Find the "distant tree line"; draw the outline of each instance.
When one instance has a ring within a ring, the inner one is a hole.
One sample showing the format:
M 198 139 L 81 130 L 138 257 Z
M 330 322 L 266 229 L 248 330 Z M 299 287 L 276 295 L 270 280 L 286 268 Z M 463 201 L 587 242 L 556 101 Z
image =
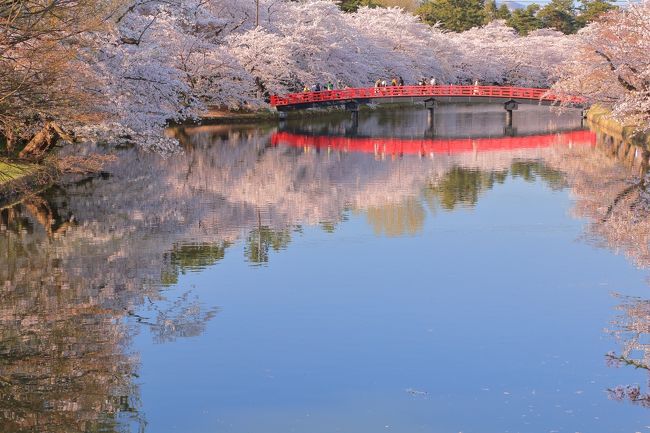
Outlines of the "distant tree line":
M 599 15 L 616 8 L 613 0 L 583 0 L 578 5 L 572 0 L 552 0 L 544 6 L 532 2 L 528 7 L 511 10 L 506 3 L 497 4 L 496 0 L 426 0 L 422 1 L 412 0 L 342 0 L 339 5 L 345 12 L 355 12 L 360 6 L 379 7 L 398 6 L 416 13 L 423 21 L 432 25 L 437 24 L 447 30 L 459 32 L 487 24 L 495 20 L 505 20 L 507 25 L 517 30 L 519 34 L 526 35 L 530 32 L 538 29 L 549 28 L 558 30 L 566 34 L 574 33 L 596 19 Z
M 418 7 L 422 4 L 422 0 L 342 0 L 338 2 L 342 10 L 346 12 L 356 12 L 361 6 L 376 7 L 400 7 L 406 11 L 415 12 Z

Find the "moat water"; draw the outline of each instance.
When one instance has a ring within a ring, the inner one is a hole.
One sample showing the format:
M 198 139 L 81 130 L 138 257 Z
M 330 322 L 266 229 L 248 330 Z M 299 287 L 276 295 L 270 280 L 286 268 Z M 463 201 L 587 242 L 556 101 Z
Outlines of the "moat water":
M 649 369 L 650 365 L 650 196 L 646 182 L 648 153 L 584 128 L 578 112 L 554 113 L 546 107 L 520 107 L 508 129 L 500 107 L 451 105 L 438 107 L 433 125 L 422 107 L 362 112 L 357 126 L 345 115 L 266 125 L 198 126 L 169 131 L 182 142 L 177 150 L 161 152 L 100 147 L 70 151 L 115 153 L 117 160 L 93 177 L 67 177 L 61 184 L 0 211 L 0 432 L 362 433 L 391 432 L 471 433 L 538 432 L 629 433 L 650 431 Z

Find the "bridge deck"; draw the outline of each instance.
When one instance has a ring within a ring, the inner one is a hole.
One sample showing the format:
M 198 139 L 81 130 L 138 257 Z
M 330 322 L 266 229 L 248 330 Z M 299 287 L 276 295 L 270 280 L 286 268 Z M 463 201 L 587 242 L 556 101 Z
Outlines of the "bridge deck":
M 371 88 L 353 88 L 315 92 L 307 92 L 290 94 L 282 96 L 272 95 L 270 103 L 280 111 L 341 105 L 346 103 L 355 101 L 360 103 L 377 102 L 398 102 L 403 99 L 414 98 L 420 99 L 433 98 L 439 98 L 445 101 L 452 102 L 457 99 L 469 101 L 474 100 L 478 101 L 493 102 L 512 99 L 520 102 L 543 103 L 549 104 L 558 103 L 566 103 L 576 106 L 584 105 L 584 99 L 576 97 L 561 97 L 550 93 L 549 89 L 499 86 L 449 85 L 437 85 L 435 86 L 394 86 Z

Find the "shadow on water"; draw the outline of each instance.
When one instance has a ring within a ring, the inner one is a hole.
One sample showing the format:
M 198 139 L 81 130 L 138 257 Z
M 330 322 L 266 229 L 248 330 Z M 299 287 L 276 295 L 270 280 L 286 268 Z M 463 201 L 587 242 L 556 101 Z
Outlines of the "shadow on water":
M 519 113 L 518 137 L 504 137 L 500 111 L 474 112 L 465 107 L 441 113 L 434 138 L 428 136 L 422 112 L 400 111 L 367 116 L 351 138 L 347 119 L 296 121 L 280 130 L 247 126 L 204 126 L 175 130 L 184 150 L 170 159 L 135 149 L 120 150 L 119 162 L 109 167 L 104 175 L 91 178 L 72 178 L 45 193 L 0 211 L 0 351 L 0 430 L 15 432 L 119 431 L 145 428 L 144 414 L 140 414 L 137 354 L 131 352 L 133 336 L 144 326 L 158 343 L 200 335 L 219 310 L 206 306 L 191 291 L 167 300 L 164 290 L 177 284 L 181 275 L 218 265 L 235 245 L 243 245 L 243 259 L 252 265 L 268 265 L 274 255 L 287 248 L 305 226 L 317 226 L 331 234 L 353 214 L 364 216 L 375 235 L 394 237 L 420 234 L 428 216 L 476 206 L 483 194 L 510 179 L 544 183 L 553 190 L 570 189 L 575 198 L 573 213 L 588 220 L 585 240 L 624 254 L 640 267 L 650 267 L 650 196 L 647 189 L 648 153 L 604 136 L 581 132 L 576 117 L 556 117 L 534 111 Z M 649 332 L 648 300 L 626 300 L 614 331 L 625 348 L 607 356 L 613 364 L 648 369 L 648 349 L 638 339 Z M 611 389 L 611 397 L 647 406 L 648 393 L 631 385 Z M 296 143 L 277 138 L 277 133 L 291 133 Z M 463 140 L 454 144 L 440 137 Z M 476 136 L 495 140 L 482 142 Z

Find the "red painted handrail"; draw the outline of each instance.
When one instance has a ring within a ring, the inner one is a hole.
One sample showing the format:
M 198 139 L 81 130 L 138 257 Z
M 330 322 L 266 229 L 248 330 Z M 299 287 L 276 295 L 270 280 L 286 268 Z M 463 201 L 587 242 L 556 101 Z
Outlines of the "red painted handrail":
M 301 104 L 362 99 L 406 97 L 488 97 L 522 99 L 556 102 L 564 102 L 578 104 L 584 103 L 584 99 L 577 97 L 561 97 L 550 93 L 548 89 L 536 88 L 493 86 L 455 85 L 438 85 L 434 86 L 394 86 L 366 88 L 350 88 L 338 90 L 329 90 L 317 92 L 308 92 L 288 94 L 283 96 L 273 95 L 270 100 L 271 105 L 275 107 L 288 106 Z
M 421 139 L 381 138 L 329 136 L 312 136 L 281 132 L 274 133 L 270 139 L 273 146 L 283 145 L 287 146 L 338 150 L 336 151 L 368 153 L 387 155 L 394 155 L 413 154 L 418 155 L 500 151 L 523 149 L 545 148 L 557 145 L 579 145 L 596 146 L 596 136 L 594 132 L 586 130 L 575 131 L 551 134 L 513 137 L 445 139 Z

